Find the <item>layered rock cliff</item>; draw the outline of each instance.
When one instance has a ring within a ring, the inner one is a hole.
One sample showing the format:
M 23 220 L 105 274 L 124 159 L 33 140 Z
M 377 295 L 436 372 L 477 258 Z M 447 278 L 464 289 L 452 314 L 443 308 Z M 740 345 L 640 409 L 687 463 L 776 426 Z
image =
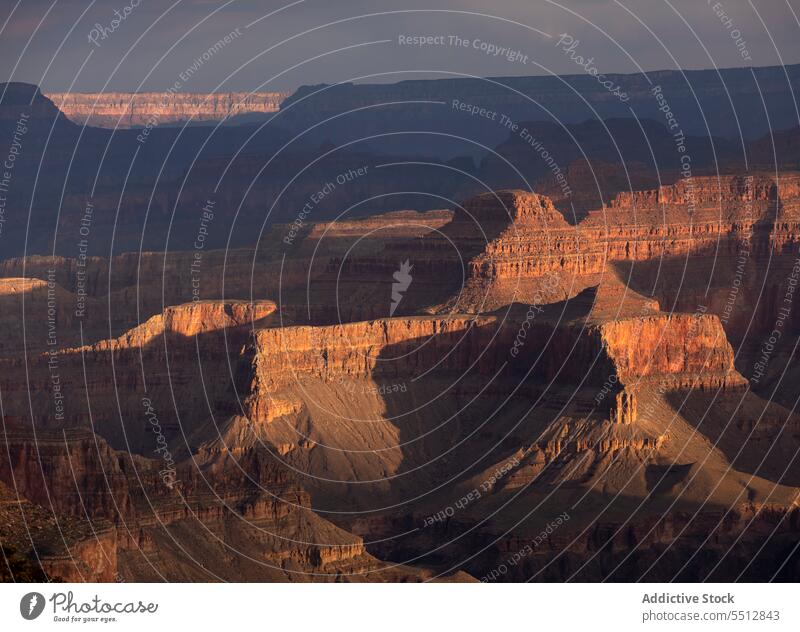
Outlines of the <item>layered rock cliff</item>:
M 289 94 L 278 92 L 236 92 L 207 94 L 191 93 L 168 93 L 150 92 L 130 93 L 107 92 L 103 93 L 51 93 L 45 94 L 71 122 L 81 125 L 110 128 L 125 128 L 205 122 L 219 123 L 238 116 L 253 114 L 271 114 L 278 111 L 281 103 Z
M 196 253 L 130 253 L 111 260 L 30 258 L 4 261 L 1 300 L 10 313 L 46 315 L 42 323 L 6 328 L 0 382 L 6 459 L 0 461 L 0 480 L 41 512 L 82 525 L 43 569 L 52 576 L 75 577 L 92 565 L 127 579 L 426 579 L 458 569 L 483 578 L 504 564 L 515 568 L 491 579 L 553 578 L 553 564 L 578 578 L 664 578 L 672 567 L 642 568 L 659 559 L 723 558 L 728 548 L 735 563 L 747 559 L 741 547 L 767 537 L 763 555 L 775 557 L 797 533 L 797 468 L 791 465 L 800 444 L 800 418 L 787 407 L 760 395 L 742 364 L 747 330 L 768 333 L 792 283 L 796 246 L 797 174 L 706 177 L 615 195 L 575 224 L 547 196 L 515 190 L 478 195 L 450 211 L 412 212 L 301 227 L 287 250 L 288 225 L 274 227 L 258 250 L 201 251 L 199 272 L 192 271 Z M 751 277 L 738 284 L 741 301 L 765 304 L 754 291 L 765 279 L 769 309 L 749 316 L 726 311 L 727 295 L 744 247 Z M 106 536 L 93 546 L 84 535 L 95 524 Z M 74 314 L 78 288 L 85 292 L 86 314 Z M 98 563 L 107 546 L 117 552 L 115 565 Z M 60 566 L 67 548 L 84 561 Z M 48 314 L 54 319 L 57 344 L 49 345 Z M 684 577 L 700 578 L 701 562 L 688 566 Z M 732 566 L 722 565 L 714 577 L 729 578 Z M 792 368 L 777 354 L 771 361 Z

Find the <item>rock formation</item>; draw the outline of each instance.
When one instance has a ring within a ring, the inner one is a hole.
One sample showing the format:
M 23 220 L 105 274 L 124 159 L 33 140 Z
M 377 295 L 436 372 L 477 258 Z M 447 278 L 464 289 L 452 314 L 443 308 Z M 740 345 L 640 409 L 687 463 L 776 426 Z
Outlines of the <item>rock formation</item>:
M 278 111 L 281 103 L 289 94 L 278 92 L 259 92 L 255 93 L 237 92 L 207 94 L 142 92 L 134 93 L 105 92 L 101 93 L 50 93 L 46 94 L 69 120 L 77 124 L 116 129 L 132 128 L 149 126 L 200 123 L 220 123 L 239 116 L 255 114 L 271 114 Z
M 522 130 L 529 121 L 563 125 L 623 118 L 631 120 L 633 112 L 639 120 L 664 121 L 664 116 L 652 90 L 660 87 L 685 134 L 705 138 L 709 136 L 738 140 L 741 135 L 753 139 L 773 131 L 797 127 L 797 119 L 792 104 L 792 88 L 800 72 L 800 65 L 781 67 L 743 68 L 692 71 L 678 70 L 605 75 L 630 97 L 625 101 L 615 98 L 589 74 L 575 74 L 567 76 L 513 76 L 489 78 L 452 78 L 401 81 L 390 85 L 365 83 L 303 86 L 283 102 L 282 109 L 287 110 L 283 124 L 299 132 L 314 124 L 337 117 L 320 128 L 319 135 L 339 144 L 358 137 L 389 132 L 414 130 L 416 134 L 383 139 L 397 152 L 411 153 L 414 149 L 433 156 L 478 154 L 477 141 L 492 147 L 507 136 L 508 129 L 498 115 L 503 115 Z M 460 103 L 498 113 L 494 120 L 473 116 L 457 107 Z M 420 135 L 424 130 L 466 137 L 473 142 L 453 142 L 441 137 Z M 762 88 L 769 114 L 757 96 L 758 86 Z M 545 144 L 554 155 L 563 148 Z M 737 120 L 747 120 L 748 125 L 737 126 Z M 595 136 L 588 143 L 602 141 Z
M 172 581 L 247 580 L 316 581 L 738 579 L 798 579 L 800 417 L 794 412 L 800 321 L 794 303 L 799 274 L 800 174 L 786 169 L 656 179 L 645 165 L 628 181 L 604 152 L 568 163 L 575 197 L 544 177 L 542 191 L 489 190 L 451 204 L 443 199 L 379 215 L 309 216 L 248 226 L 249 246 L 219 249 L 207 244 L 99 256 L 93 251 L 5 258 L 0 263 L 0 382 L 3 455 L 0 459 L 0 531 L 9 575 L 35 579 Z M 249 183 L 264 162 L 256 151 L 233 170 L 211 215 L 225 229 L 237 210 L 234 193 Z M 191 203 L 179 212 L 169 189 L 153 193 L 161 226 L 184 222 L 198 235 L 197 213 L 206 190 L 192 181 Z M 112 183 L 91 231 L 142 218 L 138 197 L 122 203 Z M 77 129 L 37 92 L 20 88 L 11 100 L 32 99 L 47 120 L 74 135 Z M 373 197 L 372 185 L 351 172 L 362 153 L 331 161 L 359 197 Z M 297 173 L 310 155 L 299 151 L 274 168 L 284 175 Z M 207 156 L 194 176 L 207 185 L 224 157 Z M 280 193 L 278 178 L 259 183 L 257 209 Z M 343 92 L 373 98 L 376 87 L 350 87 Z M 299 186 L 301 199 L 314 189 L 311 178 Z M 586 191 L 597 166 L 596 191 Z M 333 207 L 350 198 L 329 195 Z

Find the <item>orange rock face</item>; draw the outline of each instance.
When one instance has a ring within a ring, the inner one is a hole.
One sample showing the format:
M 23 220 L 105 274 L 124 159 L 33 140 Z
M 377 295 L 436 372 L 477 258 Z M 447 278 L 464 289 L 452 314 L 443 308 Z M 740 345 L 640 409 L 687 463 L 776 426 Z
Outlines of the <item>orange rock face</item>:
M 186 93 L 169 94 L 165 93 L 124 93 L 106 92 L 102 93 L 50 93 L 46 95 L 74 123 L 99 127 L 124 128 L 152 126 L 191 122 L 220 122 L 235 116 L 247 114 L 267 114 L 277 112 L 281 103 L 289 94 L 279 92 L 251 93 L 241 92 L 208 94 Z
M 666 578 L 688 559 L 683 579 L 704 579 L 708 560 L 723 560 L 711 577 L 729 579 L 770 532 L 762 557 L 766 568 L 800 532 L 797 498 L 800 474 L 792 459 L 800 447 L 800 417 L 763 389 L 779 384 L 778 370 L 795 371 L 789 346 L 800 332 L 794 312 L 779 321 L 795 267 L 800 186 L 796 173 L 775 177 L 731 175 L 618 194 L 575 223 L 546 195 L 514 191 L 481 194 L 448 211 L 415 212 L 305 226 L 288 249 L 285 226 L 274 226 L 257 250 L 203 251 L 201 273 L 192 272 L 193 252 L 137 253 L 86 261 L 85 274 L 72 259 L 32 258 L 0 262 L 0 299 L 9 314 L 44 315 L 43 321 L 3 332 L 0 383 L 6 456 L 0 463 L 0 481 L 25 501 L 19 509 L 47 526 L 44 541 L 52 543 L 56 519 L 70 526 L 70 535 L 38 570 L 52 577 L 87 579 L 189 580 L 420 580 L 437 576 L 486 578 L 505 563 L 502 580 L 551 579 L 563 571 L 587 580 L 636 578 Z M 763 337 L 781 328 L 759 384 L 753 379 Z M 10 521 L 16 548 L 28 550 L 18 522 Z M 75 313 L 78 282 L 85 293 L 85 312 Z M 97 524 L 105 535 L 92 545 L 86 527 Z

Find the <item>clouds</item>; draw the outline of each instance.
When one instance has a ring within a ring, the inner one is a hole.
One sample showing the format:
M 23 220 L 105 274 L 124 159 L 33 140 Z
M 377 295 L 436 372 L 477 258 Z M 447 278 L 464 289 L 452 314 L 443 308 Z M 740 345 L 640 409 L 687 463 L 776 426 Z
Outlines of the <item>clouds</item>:
M 489 5 L 479 0 L 341 0 L 262 1 L 250 0 L 111 0 L 29 0 L 8 4 L 0 11 L 0 24 L 7 23 L 1 35 L 0 75 L 4 78 L 38 83 L 50 91 L 73 89 L 78 91 L 164 89 L 190 60 L 227 33 L 239 27 L 244 35 L 203 70 L 190 87 L 192 91 L 252 89 L 268 81 L 264 89 L 291 89 L 302 84 L 339 81 L 372 74 L 379 80 L 461 73 L 487 76 L 575 72 L 549 39 L 536 34 L 534 28 L 556 36 L 564 32 L 581 41 L 581 49 L 594 58 L 593 64 L 606 73 L 681 67 L 694 68 L 791 63 L 800 61 L 796 0 L 724 0 L 649 0 L 645 2 L 602 0 L 572 0 L 559 3 L 542 0 L 496 0 Z M 457 35 L 524 52 L 532 62 L 523 67 L 470 50 L 446 46 L 433 49 L 412 49 L 396 46 L 400 34 L 431 35 Z M 87 38 L 98 25 L 110 34 L 95 47 Z M 122 12 L 127 16 L 112 31 L 110 25 Z

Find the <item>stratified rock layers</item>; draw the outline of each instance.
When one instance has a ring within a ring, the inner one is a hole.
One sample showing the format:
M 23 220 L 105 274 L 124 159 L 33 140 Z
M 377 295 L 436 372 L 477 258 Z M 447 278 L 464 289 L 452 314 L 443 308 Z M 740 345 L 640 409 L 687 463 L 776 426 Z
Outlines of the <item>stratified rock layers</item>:
M 760 559 L 766 567 L 798 533 L 796 453 L 800 447 L 800 420 L 789 409 L 760 397 L 747 366 L 753 356 L 740 345 L 749 329 L 768 334 L 789 287 L 797 237 L 798 175 L 702 177 L 653 190 L 620 194 L 573 225 L 546 196 L 514 190 L 480 195 L 451 212 L 409 213 L 305 227 L 290 251 L 281 246 L 286 227 L 275 227 L 261 250 L 203 251 L 200 296 L 193 295 L 192 253 L 136 254 L 84 262 L 44 257 L 3 261 L 0 300 L 9 314 L 52 315 L 29 329 L 7 327 L 2 335 L 3 440 L 8 448 L 0 472 L 7 493 L 25 500 L 18 510 L 48 526 L 42 541 L 53 550 L 38 563 L 45 575 L 69 579 L 210 580 L 423 579 L 458 570 L 500 581 L 494 570 L 524 556 L 502 579 L 672 579 L 670 572 L 685 579 L 730 578 L 754 541 L 769 540 Z M 753 277 L 739 283 L 738 303 L 729 310 L 727 300 L 743 250 Z M 8 530 L 17 550 L 39 548 L 16 519 Z M 763 280 L 769 307 L 746 320 L 746 306 Z M 77 287 L 85 290 L 85 313 L 75 314 Z M 71 527 L 62 542 L 53 540 L 58 521 Z M 406 269 L 411 279 L 397 290 L 397 269 Z M 698 550 L 713 563 L 705 567 L 694 555 Z
M 110 128 L 125 128 L 164 125 L 192 122 L 220 122 L 235 116 L 250 114 L 270 114 L 278 111 L 281 103 L 289 94 L 274 92 L 250 93 L 242 92 L 205 94 L 193 93 L 128 93 L 106 92 L 102 93 L 50 93 L 46 95 L 73 123 Z

